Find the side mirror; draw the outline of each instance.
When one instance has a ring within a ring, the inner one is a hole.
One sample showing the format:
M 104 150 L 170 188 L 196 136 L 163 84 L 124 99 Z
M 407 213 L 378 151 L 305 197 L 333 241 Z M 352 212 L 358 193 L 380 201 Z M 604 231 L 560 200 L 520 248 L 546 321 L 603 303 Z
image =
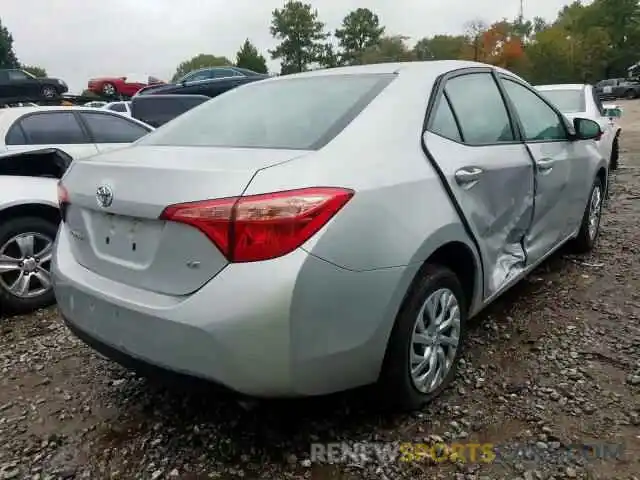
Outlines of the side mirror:
M 599 140 L 603 133 L 601 128 L 599 124 L 595 121 L 590 119 L 582 118 L 574 118 L 573 123 L 574 128 L 575 132 L 575 139 L 578 140 Z

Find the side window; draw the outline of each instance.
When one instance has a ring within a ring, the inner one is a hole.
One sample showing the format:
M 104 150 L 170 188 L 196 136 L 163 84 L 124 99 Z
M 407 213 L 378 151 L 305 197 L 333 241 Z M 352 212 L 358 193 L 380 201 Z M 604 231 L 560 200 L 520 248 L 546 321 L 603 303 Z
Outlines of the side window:
M 214 78 L 224 78 L 231 77 L 235 75 L 235 72 L 229 69 L 224 68 L 220 68 L 220 69 L 215 70 Z
M 524 131 L 523 134 L 526 140 L 531 141 L 544 141 L 567 140 L 568 136 L 564 123 L 560 115 L 536 94 L 522 85 L 508 79 L 503 79 L 503 83 L 506 91 L 516 110 Z
M 23 145 L 28 144 L 23 131 L 19 123 L 15 123 L 10 129 L 7 134 L 5 140 L 5 145 Z
M 8 71 L 9 80 L 24 80 L 28 78 L 28 76 L 24 73 L 18 70 L 12 70 Z
M 121 118 L 114 115 L 84 112 L 81 114 L 93 136 L 95 143 L 132 143 L 148 133 L 148 130 L 139 125 L 124 118 Z
M 488 73 L 473 73 L 453 78 L 447 82 L 445 89 L 450 100 L 451 106 L 459 121 L 465 143 L 479 145 L 513 141 L 515 137 L 513 131 L 506 107 L 492 75 Z
M 445 95 L 442 95 L 435 110 L 431 126 L 430 131 L 446 138 L 460 142 L 462 141 L 461 135 L 450 105 L 448 100 Z
M 53 112 L 49 113 L 41 113 L 28 116 L 22 119 L 21 124 L 27 139 L 27 144 L 35 145 L 54 144 L 78 144 L 89 143 L 83 131 L 74 114 L 70 112 Z
M 112 105 L 109 107 L 110 110 L 118 112 L 126 112 L 126 108 L 124 104 L 121 103 L 117 103 Z

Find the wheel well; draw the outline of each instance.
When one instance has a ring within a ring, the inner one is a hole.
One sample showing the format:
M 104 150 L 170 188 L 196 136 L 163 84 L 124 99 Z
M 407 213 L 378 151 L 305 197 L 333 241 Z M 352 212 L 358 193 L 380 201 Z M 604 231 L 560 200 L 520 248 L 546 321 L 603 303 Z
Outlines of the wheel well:
M 7 208 L 1 211 L 0 212 L 0 223 L 13 219 L 21 217 L 37 217 L 49 221 L 57 226 L 61 220 L 59 210 L 55 207 L 43 204 L 22 204 Z
M 597 174 L 597 178 L 599 178 L 602 184 L 606 187 L 607 182 L 608 182 L 606 169 L 603 167 L 602 167 L 598 170 Z
M 437 264 L 451 269 L 457 276 L 463 288 L 468 309 L 472 304 L 476 287 L 476 266 L 474 256 L 468 246 L 461 242 L 450 242 L 440 247 L 426 260 L 425 265 L 430 264 Z

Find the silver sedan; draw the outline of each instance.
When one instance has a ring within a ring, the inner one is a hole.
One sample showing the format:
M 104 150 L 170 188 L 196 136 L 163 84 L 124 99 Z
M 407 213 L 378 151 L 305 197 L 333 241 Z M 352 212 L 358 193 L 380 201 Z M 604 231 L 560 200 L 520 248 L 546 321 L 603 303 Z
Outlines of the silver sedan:
M 558 109 L 522 79 L 505 70 L 473 62 L 435 61 L 336 68 L 268 79 L 234 89 L 178 117 L 128 148 L 74 163 L 60 182 L 60 201 L 63 217 L 51 267 L 59 307 L 70 329 L 96 349 L 129 366 L 150 365 L 207 379 L 248 395 L 266 397 L 321 395 L 376 382 L 383 398 L 403 408 L 419 408 L 443 390 L 453 378 L 469 320 L 567 241 L 580 251 L 590 250 L 597 240 L 607 166 L 594 141 L 602 132 L 597 122 L 586 118 L 566 119 Z

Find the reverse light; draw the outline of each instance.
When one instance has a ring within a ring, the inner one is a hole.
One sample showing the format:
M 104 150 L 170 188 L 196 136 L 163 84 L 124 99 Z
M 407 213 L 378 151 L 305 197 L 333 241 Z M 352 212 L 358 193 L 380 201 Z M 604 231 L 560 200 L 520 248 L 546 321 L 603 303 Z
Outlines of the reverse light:
M 162 212 L 160 219 L 190 225 L 202 231 L 218 248 L 230 262 L 238 263 L 267 260 L 285 255 L 299 247 L 321 229 L 354 195 L 353 190 L 333 187 L 315 187 L 258 195 L 234 197 L 171 205 Z

